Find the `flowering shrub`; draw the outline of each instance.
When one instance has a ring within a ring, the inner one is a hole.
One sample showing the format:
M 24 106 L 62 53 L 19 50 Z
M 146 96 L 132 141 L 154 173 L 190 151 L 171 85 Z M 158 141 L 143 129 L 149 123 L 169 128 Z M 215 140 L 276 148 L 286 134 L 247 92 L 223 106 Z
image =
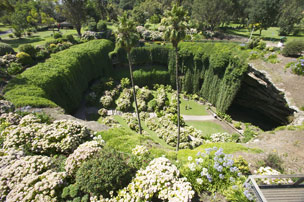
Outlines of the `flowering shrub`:
M 290 179 L 286 178 L 275 179 L 277 178 L 266 178 L 257 180 L 264 184 L 268 185 L 275 184 L 289 184 L 294 182 Z M 254 171 L 255 174 L 260 175 L 278 175 L 282 174 L 278 171 L 269 167 L 261 167 L 256 171 Z
M 233 140 L 233 135 L 226 132 L 222 133 L 215 133 L 210 136 L 211 142 L 235 142 L 234 138 Z
M 4 167 L 0 170 L 0 200 L 3 201 L 12 189 L 14 189 L 18 184 L 22 182 L 23 179 L 29 175 L 36 174 L 40 174 L 48 170 L 49 168 L 52 164 L 51 159 L 50 157 L 42 156 L 25 156 L 27 157 L 22 157 L 19 159 L 12 161 L 11 160 L 11 164 Z
M 15 108 L 13 104 L 8 101 L 4 100 L 0 100 L 0 114 L 5 113 L 11 112 L 14 111 Z
M 122 116 L 122 117 L 126 122 L 127 123 L 129 128 L 132 130 L 136 131 L 137 133 L 139 130 L 139 126 L 138 121 L 136 117 L 134 117 L 132 113 L 124 113 Z
M 150 153 L 146 146 L 137 145 L 136 147 L 132 149 L 132 154 L 130 163 L 132 167 L 136 168 L 137 170 L 143 167 L 146 167 L 150 161 L 151 159 L 149 155 Z
M 204 191 L 208 191 L 213 193 L 217 191 L 223 191 L 228 187 L 234 184 L 235 181 L 242 175 L 237 167 L 235 167 L 234 162 L 231 155 L 224 154 L 222 148 L 219 149 L 216 147 L 205 149 L 206 153 L 198 153 L 197 158 L 193 159 L 192 157 L 188 156 L 188 162 L 184 168 L 185 175 L 191 183 L 196 191 L 199 192 Z
M 242 180 L 241 182 L 239 179 L 238 182 L 237 180 L 233 186 L 229 186 L 226 190 L 224 190 L 223 194 L 226 198 L 228 201 L 239 202 L 246 202 L 253 201 L 254 199 L 254 195 L 249 191 L 250 189 L 247 184 L 244 188 Z
M 158 135 L 158 137 L 163 139 L 167 142 L 166 143 L 172 146 L 176 146 L 177 142 L 177 127 L 173 122 L 171 119 L 171 115 L 170 114 L 166 114 L 166 115 L 159 118 L 155 117 L 153 118 L 149 118 L 145 120 L 145 123 L 150 130 L 155 131 Z M 202 132 L 196 129 L 191 126 L 184 126 L 186 127 L 181 127 L 180 134 L 180 148 L 188 148 L 195 147 L 203 143 L 203 137 Z
M 113 101 L 113 98 L 111 96 L 107 95 L 103 96 L 100 98 L 100 101 L 103 107 L 107 109 L 108 108 L 112 105 Z
M 158 199 L 164 201 L 175 201 L 186 202 L 191 201 L 194 195 L 191 185 L 185 178 L 180 178 L 180 173 L 176 166 L 171 164 L 169 160 L 163 157 L 152 160 L 145 170 L 142 169 L 137 172 L 135 177 L 129 185 L 123 189 L 118 192 L 118 196 L 114 198 L 110 199 L 104 199 L 101 195 L 101 200 L 97 200 L 97 197 L 90 199 L 95 202 L 102 201 L 110 201 L 108 202 L 121 201 L 125 202 L 132 201 L 153 201 Z
M 90 137 L 90 131 L 85 127 L 81 125 L 77 122 L 69 120 L 58 120 L 49 125 L 43 123 L 39 123 L 40 120 L 33 115 L 27 115 L 21 119 L 19 125 L 13 125 L 5 129 L 1 134 L 5 139 L 3 144 L 5 148 L 19 147 L 35 153 L 43 154 L 62 153 L 70 153 L 75 149 L 86 139 Z
M 66 175 L 64 172 L 54 172 L 49 170 L 49 171 L 43 173 L 39 175 L 36 174 L 28 175 L 10 191 L 6 198 L 6 202 L 13 202 L 20 201 L 18 202 L 35 201 L 48 201 L 53 202 L 58 201 L 57 198 L 58 192 L 63 185 Z
M 1 124 L 6 123 L 8 125 L 18 125 L 21 119 L 21 116 L 17 114 L 10 112 L 9 113 L 5 113 L 1 114 L 0 118 L 0 122 Z
M 20 150 L 15 150 L 14 148 L 10 148 L 8 149 L 0 149 L 0 169 L 2 169 L 7 166 L 11 164 L 14 160 L 19 159 L 24 156 L 24 152 Z
M 294 73 L 298 75 L 304 75 L 304 57 L 302 57 L 298 59 L 292 67 L 293 74 Z
M 99 121 L 100 123 L 105 125 L 111 128 L 116 128 L 121 127 L 121 126 L 118 121 L 115 120 L 113 116 L 107 116 L 101 119 L 99 119 Z
M 116 109 L 120 111 L 126 111 L 130 110 L 130 109 L 132 106 L 131 97 L 132 99 L 132 93 L 131 89 L 124 89 L 122 93 L 121 93 L 119 97 L 116 101 L 117 106 Z
M 70 175 L 74 175 L 77 171 L 83 162 L 90 158 L 91 157 L 95 154 L 102 149 L 102 146 L 104 142 L 102 139 L 98 139 L 100 140 L 89 141 L 82 144 L 67 158 L 65 164 L 65 168 L 66 172 Z

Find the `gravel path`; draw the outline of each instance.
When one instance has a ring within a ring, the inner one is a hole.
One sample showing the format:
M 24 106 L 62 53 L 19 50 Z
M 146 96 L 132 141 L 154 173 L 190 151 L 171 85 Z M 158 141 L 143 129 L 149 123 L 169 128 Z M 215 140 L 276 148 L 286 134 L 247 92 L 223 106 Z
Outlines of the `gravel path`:
M 217 120 L 213 117 L 215 116 L 210 115 L 204 116 L 200 116 L 186 115 L 182 115 L 185 121 L 210 121 Z

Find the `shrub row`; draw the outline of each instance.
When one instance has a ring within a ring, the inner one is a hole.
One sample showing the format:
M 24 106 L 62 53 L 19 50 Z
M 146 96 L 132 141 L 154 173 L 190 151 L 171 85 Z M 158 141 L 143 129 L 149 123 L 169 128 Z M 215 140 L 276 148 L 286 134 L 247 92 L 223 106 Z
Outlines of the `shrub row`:
M 141 87 L 146 86 L 147 86 L 150 88 L 152 88 L 154 84 L 163 84 L 165 85 L 170 84 L 170 78 L 169 74 L 167 70 L 155 69 L 155 68 L 151 70 L 146 70 L 142 69 L 134 71 L 133 74 L 135 84 Z
M 60 52 L 53 55 L 43 63 L 41 63 L 28 69 L 10 81 L 4 90 L 5 96 L 6 99 L 12 102 L 17 106 L 24 106 L 29 105 L 37 107 L 54 106 L 59 105 L 67 111 L 70 112 L 76 109 L 79 105 L 84 92 L 87 88 L 90 81 L 100 76 L 109 74 L 111 70 L 111 63 L 108 56 L 109 52 L 113 50 L 113 44 L 107 40 L 95 40 L 86 43 L 74 46 L 69 49 Z
M 132 64 L 137 65 L 151 64 L 162 65 L 167 65 L 168 63 L 168 57 L 170 50 L 167 46 L 153 45 L 148 45 L 150 46 L 139 47 L 133 48 L 131 52 L 131 58 Z M 110 58 L 111 56 L 112 60 L 116 59 L 121 64 L 128 64 L 126 53 L 124 50 L 125 49 L 117 48 L 112 52 L 110 54 Z

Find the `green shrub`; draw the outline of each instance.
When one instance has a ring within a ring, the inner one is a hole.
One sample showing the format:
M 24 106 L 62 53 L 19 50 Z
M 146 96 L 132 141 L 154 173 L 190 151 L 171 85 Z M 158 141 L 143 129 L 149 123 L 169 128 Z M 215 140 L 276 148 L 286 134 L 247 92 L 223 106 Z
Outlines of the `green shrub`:
M 5 43 L 0 42 L 0 56 L 2 56 L 7 54 L 14 53 L 14 52 L 13 48 L 9 45 Z
M 128 185 L 131 180 L 133 175 L 133 170 L 125 163 L 125 159 L 121 154 L 114 150 L 109 148 L 105 148 L 100 152 L 93 158 L 82 164 L 76 174 L 76 182 L 79 186 L 81 190 L 87 193 L 92 193 L 96 195 L 102 194 L 104 196 L 109 197 L 109 192 L 114 190 L 114 194 L 118 190 Z
M 37 107 L 46 106 L 54 106 L 59 105 L 67 111 L 70 112 L 77 108 L 81 101 L 84 92 L 88 87 L 88 83 L 94 79 L 102 75 L 108 75 L 111 70 L 111 64 L 107 54 L 113 49 L 112 43 L 107 40 L 94 40 L 87 43 L 76 45 L 66 50 L 51 55 L 51 57 L 43 63 L 40 63 L 25 71 L 16 78 L 11 80 L 4 90 L 5 94 L 5 98 L 12 102 L 18 106 L 24 106 L 29 105 Z
M 20 45 L 18 48 L 20 52 L 24 52 L 28 54 L 33 58 L 35 58 L 36 54 L 36 49 L 34 48 L 35 47 L 29 44 L 23 44 L 25 45 Z
M 54 37 L 53 35 L 54 39 L 57 39 L 62 38 L 62 34 L 58 32 L 54 33 Z
M 97 26 L 96 22 L 92 22 L 94 21 L 88 23 L 88 31 L 92 31 L 96 32 L 97 30 Z
M 97 24 L 97 31 L 102 32 L 102 31 L 106 31 L 107 30 L 107 26 L 106 22 L 105 22 L 102 20 L 100 20 Z
M 73 36 L 72 34 L 68 34 L 70 35 L 65 35 L 64 38 L 68 41 L 74 44 L 77 43 L 77 42 Z
M 24 52 L 19 52 L 16 56 L 18 60 L 18 62 L 22 63 L 21 64 L 26 66 L 29 65 L 33 64 L 33 60 L 31 56 L 28 54 Z
M 21 72 L 22 71 L 22 67 L 21 64 L 12 62 L 11 64 L 10 62 L 10 65 L 7 70 L 9 75 L 15 75 Z
M 16 36 L 14 37 L 21 38 L 22 34 L 20 31 L 15 30 L 15 31 L 12 33 Z
M 269 153 L 265 159 L 264 158 L 265 166 L 268 166 L 272 168 L 281 172 L 282 174 L 284 171 L 284 169 L 282 165 L 283 163 L 283 161 L 280 156 L 276 153 Z
M 135 84 L 141 87 L 146 86 L 152 88 L 154 84 L 158 83 L 159 84 L 163 84 L 165 85 L 170 84 L 169 75 L 168 71 L 166 70 L 162 70 L 161 68 L 155 69 L 155 68 L 151 70 L 146 70 L 142 69 L 134 71 L 133 74 Z
M 286 44 L 282 52 L 283 55 L 289 57 L 296 57 L 300 55 L 301 55 L 301 54 L 304 50 L 304 41 L 302 40 L 295 40 L 291 41 L 287 43 Z
M 50 55 L 48 51 L 46 50 L 40 50 L 40 51 L 36 53 L 36 59 L 38 60 L 42 60 L 48 58 Z
M 14 35 L 12 34 L 7 35 L 10 37 L 8 38 L 14 38 Z

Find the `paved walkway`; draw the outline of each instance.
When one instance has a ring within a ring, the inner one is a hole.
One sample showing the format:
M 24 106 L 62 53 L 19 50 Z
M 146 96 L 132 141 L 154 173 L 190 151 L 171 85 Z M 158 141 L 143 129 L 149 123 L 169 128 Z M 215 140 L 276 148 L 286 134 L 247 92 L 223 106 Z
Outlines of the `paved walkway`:
M 185 121 L 208 121 L 217 120 L 214 118 L 215 117 L 211 115 L 201 116 L 185 115 L 182 115 Z

